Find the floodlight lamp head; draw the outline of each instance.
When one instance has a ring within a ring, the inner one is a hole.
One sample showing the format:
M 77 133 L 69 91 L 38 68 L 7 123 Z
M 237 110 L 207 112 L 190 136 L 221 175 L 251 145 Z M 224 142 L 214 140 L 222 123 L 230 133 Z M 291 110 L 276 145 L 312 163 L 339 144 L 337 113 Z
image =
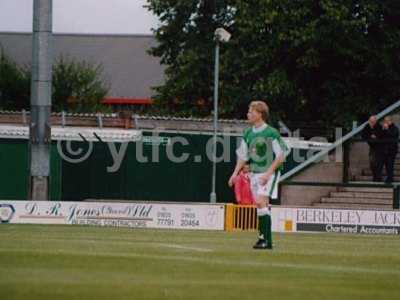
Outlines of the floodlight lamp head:
M 217 41 L 222 42 L 228 42 L 230 40 L 231 36 L 231 35 L 228 31 L 223 28 L 217 28 L 215 31 L 215 37 Z

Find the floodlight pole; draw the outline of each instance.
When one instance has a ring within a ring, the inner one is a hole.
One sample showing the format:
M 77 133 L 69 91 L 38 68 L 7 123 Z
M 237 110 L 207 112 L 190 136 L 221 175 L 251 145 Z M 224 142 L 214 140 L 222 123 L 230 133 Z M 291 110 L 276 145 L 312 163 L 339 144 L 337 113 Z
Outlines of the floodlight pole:
M 210 203 L 217 203 L 216 188 L 216 173 L 217 151 L 217 143 L 218 121 L 218 103 L 219 81 L 219 69 L 220 47 L 220 42 L 227 42 L 231 39 L 231 34 L 223 28 L 217 28 L 214 33 L 215 43 L 216 41 L 215 50 L 215 59 L 214 82 L 214 107 L 213 118 L 214 122 L 213 127 L 214 127 L 213 140 L 213 149 L 212 182 L 212 190 L 210 196 Z
M 32 67 L 31 90 L 31 115 L 29 135 L 30 155 L 30 165 L 29 198 L 32 200 L 49 200 L 50 159 L 51 135 L 51 127 L 50 123 L 51 109 L 52 85 L 52 62 L 53 58 L 52 51 L 52 0 L 34 0 L 33 5 L 33 30 Z
M 213 124 L 213 150 L 212 180 L 212 190 L 210 196 L 210 203 L 216 203 L 217 199 L 216 192 L 216 177 L 217 143 L 218 119 L 218 100 L 219 78 L 219 64 L 220 42 L 218 37 L 216 39 L 215 54 L 215 58 L 214 81 L 214 101 Z

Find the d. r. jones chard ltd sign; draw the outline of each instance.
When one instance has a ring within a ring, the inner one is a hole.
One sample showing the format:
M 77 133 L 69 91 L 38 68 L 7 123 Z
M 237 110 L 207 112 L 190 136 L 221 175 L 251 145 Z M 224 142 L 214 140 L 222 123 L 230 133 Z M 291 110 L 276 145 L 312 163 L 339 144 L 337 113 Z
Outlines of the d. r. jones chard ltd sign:
M 155 202 L 77 202 L 59 201 L 55 202 L 49 201 L 0 201 L 1 223 L 30 224 L 57 224 L 110 226 L 121 227 L 144 228 L 185 229 L 208 230 L 224 230 L 224 205 L 218 204 L 167 203 Z
M 47 219 L 63 219 L 63 221 L 69 224 L 96 225 L 107 225 L 135 227 L 146 227 L 146 223 L 154 219 L 150 216 L 153 208 L 153 204 L 126 204 L 112 205 L 108 204 L 100 205 L 94 205 L 91 203 L 84 203 L 80 204 L 76 203 L 67 204 L 66 202 L 57 202 L 47 206 L 33 202 L 28 202 L 25 206 L 25 214 L 20 217 L 24 218 Z

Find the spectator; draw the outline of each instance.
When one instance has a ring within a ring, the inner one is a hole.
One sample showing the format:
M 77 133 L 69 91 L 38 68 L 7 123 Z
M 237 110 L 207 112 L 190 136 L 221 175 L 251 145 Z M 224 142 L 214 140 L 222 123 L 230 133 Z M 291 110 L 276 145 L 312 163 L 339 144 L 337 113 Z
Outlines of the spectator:
M 385 117 L 383 125 L 383 131 L 384 153 L 384 158 L 383 162 L 385 167 L 387 177 L 386 177 L 385 183 L 392 183 L 394 178 L 394 164 L 396 156 L 398 151 L 398 147 L 399 131 L 395 124 L 392 121 L 391 117 L 387 116 L 389 117 Z
M 243 205 L 254 205 L 255 203 L 251 190 L 250 179 L 250 166 L 247 164 L 245 164 L 240 172 L 236 178 L 235 177 L 234 186 L 235 194 L 237 203 Z
M 368 123 L 365 127 L 362 133 L 362 137 L 368 144 L 370 148 L 369 155 L 370 166 L 373 176 L 373 182 L 382 182 L 382 174 L 384 149 L 382 141 L 383 130 L 381 126 L 377 121 L 376 116 L 371 116 L 368 121 Z

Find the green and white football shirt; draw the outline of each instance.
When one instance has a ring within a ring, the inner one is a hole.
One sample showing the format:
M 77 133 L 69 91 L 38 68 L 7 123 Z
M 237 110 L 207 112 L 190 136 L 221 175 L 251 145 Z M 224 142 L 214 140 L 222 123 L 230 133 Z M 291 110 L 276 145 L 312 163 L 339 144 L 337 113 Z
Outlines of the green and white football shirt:
M 242 141 L 240 146 L 236 151 L 238 158 L 249 162 L 251 171 L 253 173 L 264 173 L 270 168 L 275 158 L 283 154 L 283 155 L 287 156 L 290 151 L 288 147 L 281 137 L 279 132 L 274 128 L 266 124 L 265 124 L 257 128 L 253 127 L 247 128 L 244 132 Z M 281 165 L 277 171 L 279 171 L 284 167 Z

